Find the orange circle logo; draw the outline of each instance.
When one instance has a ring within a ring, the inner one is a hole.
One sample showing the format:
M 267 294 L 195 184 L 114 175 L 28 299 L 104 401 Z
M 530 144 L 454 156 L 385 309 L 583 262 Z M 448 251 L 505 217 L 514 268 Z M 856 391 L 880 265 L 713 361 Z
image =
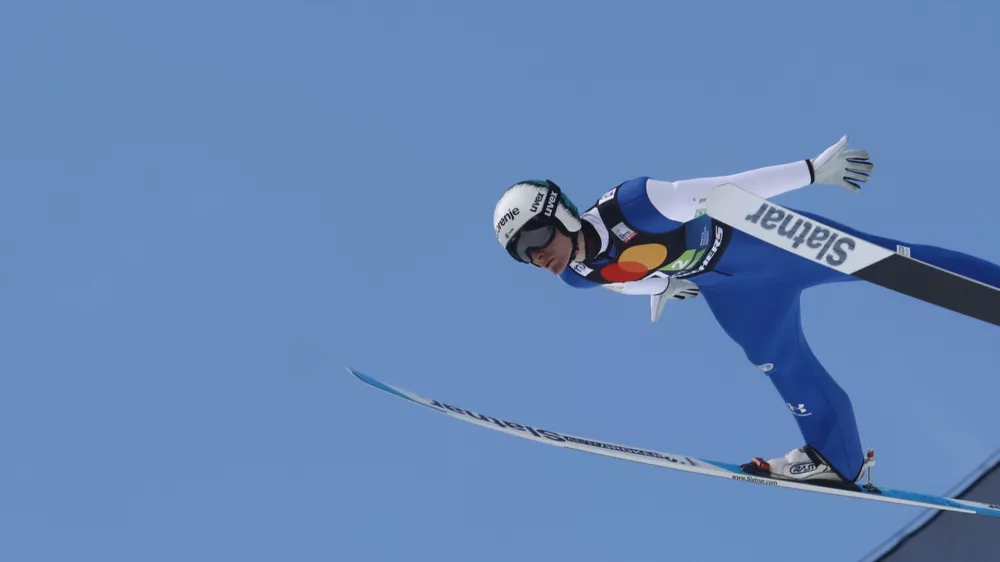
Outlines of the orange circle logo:
M 611 282 L 626 282 L 639 280 L 649 272 L 663 264 L 667 257 L 668 253 L 667 247 L 660 244 L 643 244 L 626 249 L 621 255 L 618 261 L 605 267 L 601 271 L 602 277 Z

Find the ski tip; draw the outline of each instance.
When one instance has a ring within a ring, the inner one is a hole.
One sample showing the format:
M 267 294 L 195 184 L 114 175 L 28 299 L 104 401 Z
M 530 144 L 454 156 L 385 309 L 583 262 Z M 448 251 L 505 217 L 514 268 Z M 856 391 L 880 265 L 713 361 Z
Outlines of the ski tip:
M 417 401 L 406 392 L 393 386 L 392 386 L 350 367 L 346 367 L 348 371 L 363 382 L 370 386 L 400 397 L 410 401 Z
M 364 382 L 378 386 L 376 381 L 371 377 L 351 367 L 346 367 L 347 371 L 356 377 Z

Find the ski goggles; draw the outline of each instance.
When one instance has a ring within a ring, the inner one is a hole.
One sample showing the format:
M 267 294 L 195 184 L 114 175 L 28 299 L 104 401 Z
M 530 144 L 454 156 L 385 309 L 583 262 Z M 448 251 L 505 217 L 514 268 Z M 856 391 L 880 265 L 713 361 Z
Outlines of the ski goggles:
M 551 243 L 555 235 L 556 227 L 550 224 L 539 226 L 532 228 L 525 228 L 515 235 L 508 245 L 508 252 L 516 259 L 524 263 L 531 264 L 532 260 L 529 252 L 543 248 Z

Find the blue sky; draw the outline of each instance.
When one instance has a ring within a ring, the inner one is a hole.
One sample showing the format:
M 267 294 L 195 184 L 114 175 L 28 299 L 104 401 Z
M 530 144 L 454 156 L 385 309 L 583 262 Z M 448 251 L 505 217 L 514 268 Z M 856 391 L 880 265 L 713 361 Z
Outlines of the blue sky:
M 999 186 L 992 169 L 1000 126 L 998 7 L 988 3 L 623 2 L 203 2 L 9 2 L 0 11 L 0 451 L 0 559 L 24 561 L 85 560 L 566 560 L 589 561 L 718 560 L 801 552 L 816 560 L 855 560 L 921 512 L 916 509 L 733 483 L 544 447 L 448 419 L 367 388 L 343 370 L 348 364 L 406 389 L 476 410 L 587 437 L 728 461 L 775 456 L 801 444 L 793 419 L 769 383 L 715 325 L 703 300 L 669 304 L 659 324 L 649 324 L 646 298 L 570 289 L 549 274 L 513 263 L 492 237 L 492 209 L 503 188 L 524 178 L 551 177 L 583 208 L 622 180 L 642 175 L 671 179 L 716 175 L 813 157 L 844 134 L 873 154 L 877 174 L 861 196 L 818 185 L 779 198 L 874 233 L 956 248 L 997 262 Z M 804 296 L 805 329 L 813 349 L 853 399 L 865 444 L 878 451 L 877 481 L 891 487 L 943 494 L 1000 446 L 995 410 L 999 389 L 997 328 L 861 283 L 814 289 Z

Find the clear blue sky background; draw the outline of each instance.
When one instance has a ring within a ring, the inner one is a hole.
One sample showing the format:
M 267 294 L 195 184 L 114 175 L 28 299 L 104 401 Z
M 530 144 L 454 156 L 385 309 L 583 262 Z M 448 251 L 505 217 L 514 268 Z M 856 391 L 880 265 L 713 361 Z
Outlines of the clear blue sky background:
M 450 420 L 367 388 L 343 370 L 348 364 L 408 389 L 477 410 L 588 437 L 727 461 L 780 455 L 801 443 L 793 419 L 767 380 L 717 328 L 703 300 L 669 304 L 659 325 L 649 324 L 647 298 L 569 289 L 549 274 L 514 264 L 492 238 L 492 206 L 506 185 L 530 177 L 552 177 L 583 207 L 613 185 L 640 174 L 669 179 L 721 174 L 812 157 L 846 133 L 874 155 L 877 176 L 861 197 L 833 187 L 814 186 L 779 199 L 870 231 L 957 248 L 1000 262 L 996 160 L 1000 147 L 998 6 L 988 2 L 621 2 L 429 2 L 43 1 L 4 3 L 0 18 L 0 558 L 13 561 L 528 560 L 618 561 L 764 559 L 779 552 L 819 560 L 855 560 L 916 515 L 916 509 L 727 482 L 546 447 Z M 943 494 L 999 446 L 997 328 L 868 285 L 815 289 L 804 296 L 805 328 L 815 352 L 853 397 L 865 444 L 878 450 L 877 480 L 885 486 Z

